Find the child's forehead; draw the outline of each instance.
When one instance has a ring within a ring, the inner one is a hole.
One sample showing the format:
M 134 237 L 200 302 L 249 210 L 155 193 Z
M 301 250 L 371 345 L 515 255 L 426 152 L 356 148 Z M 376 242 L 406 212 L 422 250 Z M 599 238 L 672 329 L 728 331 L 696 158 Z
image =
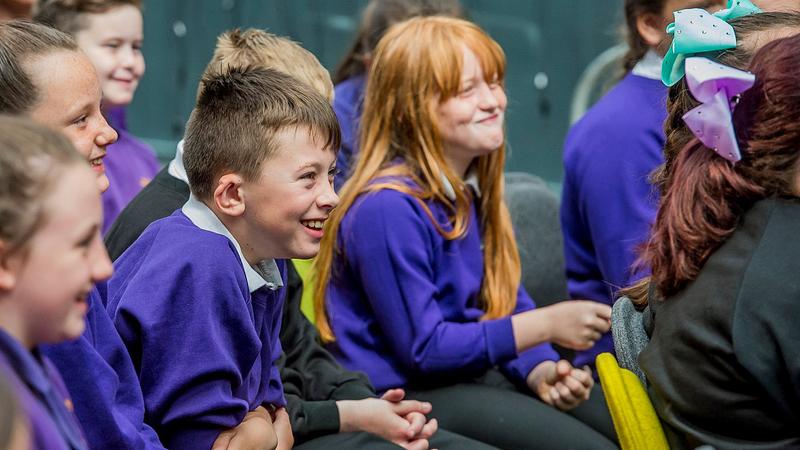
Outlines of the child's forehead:
M 308 151 L 317 150 L 318 153 L 337 153 L 339 150 L 328 143 L 327 133 L 304 124 L 294 125 L 283 126 L 273 133 L 273 138 L 269 139 L 273 144 L 273 152 L 289 155 L 293 154 L 298 156 Z

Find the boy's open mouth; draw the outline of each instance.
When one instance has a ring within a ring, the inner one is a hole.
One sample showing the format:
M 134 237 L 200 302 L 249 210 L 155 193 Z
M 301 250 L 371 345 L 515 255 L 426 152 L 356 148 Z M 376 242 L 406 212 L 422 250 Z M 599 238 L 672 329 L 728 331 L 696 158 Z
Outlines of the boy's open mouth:
M 324 225 L 324 219 L 322 220 L 300 220 L 301 224 L 308 228 L 315 230 L 322 230 Z

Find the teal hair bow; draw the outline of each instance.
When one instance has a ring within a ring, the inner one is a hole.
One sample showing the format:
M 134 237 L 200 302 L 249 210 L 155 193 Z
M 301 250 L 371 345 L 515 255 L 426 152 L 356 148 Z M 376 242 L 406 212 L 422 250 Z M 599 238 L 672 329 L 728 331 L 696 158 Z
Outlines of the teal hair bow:
M 762 11 L 749 0 L 729 0 L 727 8 L 711 14 L 704 10 L 696 8 L 680 10 L 674 13 L 675 21 L 668 26 L 666 32 L 673 35 L 673 41 L 662 62 L 662 80 L 665 85 L 671 86 L 678 82 L 685 74 L 684 62 L 687 56 L 706 52 L 722 50 L 736 47 L 736 38 L 733 28 L 727 21 L 740 17 L 761 12 Z

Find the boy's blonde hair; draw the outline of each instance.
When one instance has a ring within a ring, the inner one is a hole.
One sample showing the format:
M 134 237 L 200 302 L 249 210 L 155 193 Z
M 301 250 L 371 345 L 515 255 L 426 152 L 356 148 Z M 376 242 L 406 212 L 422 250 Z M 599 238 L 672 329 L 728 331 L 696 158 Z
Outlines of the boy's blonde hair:
M 333 99 L 333 85 L 328 71 L 324 68 L 313 54 L 289 38 L 275 35 L 260 29 L 234 29 L 221 34 L 217 39 L 217 44 L 212 58 L 203 73 L 203 77 L 218 75 L 235 68 L 252 67 L 269 68 L 289 75 L 309 85 L 326 98 L 330 104 Z M 198 90 L 198 99 L 203 87 L 202 82 Z

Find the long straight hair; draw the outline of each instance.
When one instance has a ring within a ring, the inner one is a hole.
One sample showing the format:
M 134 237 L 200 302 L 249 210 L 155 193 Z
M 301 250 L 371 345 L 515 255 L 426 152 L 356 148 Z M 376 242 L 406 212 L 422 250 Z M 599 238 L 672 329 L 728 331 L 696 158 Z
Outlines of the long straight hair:
M 505 72 L 505 56 L 500 46 L 475 24 L 459 19 L 443 17 L 420 17 L 392 26 L 377 46 L 367 84 L 360 140 L 361 153 L 353 175 L 342 188 L 340 204 L 329 217 L 316 264 L 317 281 L 314 301 L 318 328 L 324 341 L 335 339 L 326 312 L 326 293 L 334 268 L 345 257 L 337 246 L 337 236 L 343 219 L 360 194 L 385 189 L 393 189 L 415 197 L 445 239 L 456 239 L 464 235 L 469 225 L 471 199 L 460 176 L 446 164 L 436 112 L 437 105 L 458 94 L 461 82 L 463 47 L 470 49 L 481 63 L 485 79 L 502 82 Z M 484 271 L 480 297 L 485 319 L 503 317 L 513 310 L 520 279 L 520 262 L 509 214 L 503 199 L 505 148 L 503 144 L 498 150 L 476 159 L 476 166 L 481 194 L 479 210 L 484 248 Z M 431 200 L 443 204 L 451 211 L 451 223 L 444 227 L 436 221 L 427 205 Z M 442 181 L 445 177 L 455 190 L 455 200 L 450 199 Z M 417 187 L 413 188 L 398 180 L 397 176 L 411 177 Z M 405 164 L 392 164 L 399 157 Z

